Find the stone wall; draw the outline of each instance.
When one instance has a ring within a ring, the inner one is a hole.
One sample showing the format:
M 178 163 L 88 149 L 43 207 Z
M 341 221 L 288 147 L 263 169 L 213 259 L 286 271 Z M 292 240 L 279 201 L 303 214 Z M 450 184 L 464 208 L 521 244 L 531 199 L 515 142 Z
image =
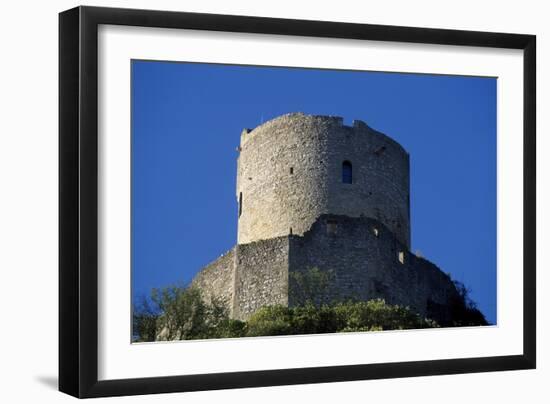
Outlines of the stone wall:
M 353 218 L 335 215 L 323 215 L 303 237 L 290 237 L 289 271 L 303 271 L 315 267 L 324 271 L 332 271 L 335 277 L 325 292 L 329 300 L 345 300 L 349 298 L 364 300 L 383 297 L 388 303 L 408 306 L 423 316 L 436 316 L 443 321 L 450 314 L 448 304 L 451 298 L 456 296 L 456 289 L 449 276 L 427 260 L 417 257 L 408 251 L 407 247 L 396 239 L 386 226 L 372 218 Z M 291 306 L 297 303 L 291 294 L 288 299 Z
M 205 301 L 209 303 L 214 296 L 224 302 L 230 314 L 231 313 L 234 296 L 235 258 L 236 260 L 236 246 L 231 249 L 216 260 L 205 267 L 196 275 L 190 285 L 201 289 Z
M 387 227 L 373 218 L 353 218 L 341 215 L 322 215 L 303 236 L 293 235 L 238 245 L 198 273 L 192 284 L 202 289 L 208 302 L 213 295 L 227 301 L 230 317 L 245 320 L 262 306 L 279 304 L 293 306 L 300 302 L 289 292 L 290 272 L 307 270 L 311 268 L 317 268 L 322 271 L 332 271 L 333 277 L 327 289 L 322 291 L 324 301 L 340 301 L 349 299 L 364 300 L 383 298 L 387 303 L 408 306 L 416 312 L 444 323 L 450 318 L 449 301 L 458 296 L 453 281 L 434 264 L 409 252 L 406 246 L 396 239 Z
M 292 234 L 303 235 L 321 214 L 340 214 L 355 217 L 366 216 L 378 219 L 390 229 L 403 244 L 410 246 L 409 193 L 409 155 L 398 143 L 381 133 L 375 131 L 360 121 L 354 121 L 354 126 L 346 126 L 339 117 L 305 115 L 300 112 L 281 116 L 263 124 L 251 131 L 247 130 L 242 132 L 237 179 L 237 199 L 240 203 L 240 214 L 238 224 L 238 243 L 242 244 Z M 351 184 L 343 184 L 342 179 L 342 165 L 344 161 L 352 162 L 353 180 Z
M 243 244 L 288 235 L 291 231 L 295 234 L 303 234 L 320 214 L 325 213 L 328 204 L 327 173 L 327 144 L 328 134 L 336 121 L 327 117 L 322 119 L 301 114 L 290 114 L 269 121 L 249 132 L 243 131 L 238 162 L 237 185 L 236 197 L 238 201 L 242 201 L 242 208 L 238 223 L 238 243 Z
M 201 289 L 206 302 L 211 302 L 213 296 L 225 302 L 230 316 L 237 319 L 246 319 L 259 308 L 265 305 L 288 304 L 288 273 L 289 241 L 288 236 L 236 246 L 200 271 L 192 281 L 192 285 Z
M 390 229 L 398 240 L 410 249 L 409 164 L 409 155 L 399 144 L 387 136 L 370 128 L 364 123 L 360 121 L 354 121 L 353 127 L 343 126 L 335 129 L 328 138 L 328 145 L 330 152 L 327 181 L 329 194 L 328 207 L 324 213 L 359 217 L 363 216 L 377 219 Z M 352 184 L 342 183 L 342 164 L 345 160 L 352 163 L 353 179 Z
M 279 304 L 288 305 L 288 272 L 289 242 L 288 237 L 281 237 L 237 246 L 237 267 L 235 281 L 235 296 L 232 313 L 233 317 L 239 319 L 246 319 L 253 313 L 262 306 Z

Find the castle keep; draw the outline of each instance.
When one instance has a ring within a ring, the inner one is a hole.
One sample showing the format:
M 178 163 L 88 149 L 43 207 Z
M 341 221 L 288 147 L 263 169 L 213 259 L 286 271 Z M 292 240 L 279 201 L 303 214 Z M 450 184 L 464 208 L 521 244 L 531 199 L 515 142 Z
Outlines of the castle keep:
M 343 118 L 292 113 L 278 117 L 251 130 L 245 129 L 241 135 L 238 160 L 236 196 L 238 203 L 238 244 L 198 273 L 191 284 L 201 288 L 207 300 L 215 296 L 225 302 L 232 318 L 246 319 L 260 307 L 273 304 L 296 305 L 298 300 L 292 294 L 290 273 L 316 268 L 333 273 L 333 280 L 323 292 L 329 300 L 350 298 L 364 300 L 383 297 L 388 303 L 407 306 L 422 315 L 444 322 L 449 318 L 449 302 L 458 295 L 452 280 L 431 262 L 410 253 L 409 155 L 402 146 L 387 136 L 374 130 L 361 121 L 354 121 L 351 126 L 344 125 Z

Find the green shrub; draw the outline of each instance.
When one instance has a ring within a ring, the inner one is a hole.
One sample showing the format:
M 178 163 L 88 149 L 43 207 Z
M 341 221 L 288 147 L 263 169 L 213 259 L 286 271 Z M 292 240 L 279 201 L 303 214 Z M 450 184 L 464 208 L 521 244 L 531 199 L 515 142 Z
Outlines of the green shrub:
M 247 323 L 239 320 L 231 319 L 227 318 L 222 321 L 214 328 L 211 334 L 210 338 L 231 338 L 242 337 L 246 336 L 247 327 Z
M 349 303 L 339 303 L 334 307 L 339 327 L 338 331 L 360 331 L 383 330 L 410 329 L 427 328 L 437 326 L 434 322 L 423 319 L 417 314 L 406 307 L 395 305 L 387 305 L 383 299 L 375 299 L 373 300 Z
M 437 327 L 435 322 L 423 319 L 415 313 L 404 307 L 386 304 L 382 298 L 365 302 L 357 302 L 339 303 L 333 306 L 325 305 L 318 307 L 312 304 L 290 308 L 283 306 L 265 306 L 252 315 L 247 323 L 247 336 L 256 336 L 310 334 L 383 330 L 410 329 Z
M 247 336 L 287 335 L 292 334 L 293 333 L 291 321 L 292 309 L 281 305 L 276 305 L 272 306 L 266 306 L 262 307 L 251 316 L 247 322 Z
M 227 305 L 217 298 L 206 303 L 199 289 L 180 286 L 172 286 L 160 289 L 153 289 L 150 301 L 144 298 L 134 306 L 133 321 L 134 341 L 223 338 L 351 332 L 430 328 L 440 326 L 434 321 L 422 318 L 407 307 L 387 304 L 382 298 L 366 301 L 355 301 L 324 303 L 314 297 L 314 287 L 308 287 L 302 296 L 305 304 L 294 307 L 288 307 L 280 305 L 265 306 L 256 311 L 246 322 L 229 318 Z M 453 322 L 442 326 L 484 325 L 487 323 L 483 315 L 468 297 L 468 292 L 462 284 L 457 283 L 458 296 L 451 306 Z M 321 291 L 330 274 L 313 269 L 298 275 L 295 285 L 316 285 Z

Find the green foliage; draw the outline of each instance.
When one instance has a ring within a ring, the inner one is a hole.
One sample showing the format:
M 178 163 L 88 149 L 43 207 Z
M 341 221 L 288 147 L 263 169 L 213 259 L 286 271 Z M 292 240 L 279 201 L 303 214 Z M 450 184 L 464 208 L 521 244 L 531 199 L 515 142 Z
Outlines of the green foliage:
M 422 318 L 407 308 L 400 306 L 386 304 L 382 298 L 365 302 L 354 302 L 340 303 L 331 306 L 325 305 L 318 307 L 312 304 L 290 308 L 283 306 L 264 306 L 251 316 L 247 323 L 247 336 L 286 335 L 368 331 L 381 330 L 412 329 L 437 327 L 437 323 Z
M 219 323 L 216 329 L 212 331 L 210 338 L 230 338 L 243 337 L 247 336 L 247 323 L 239 320 L 231 319 L 226 319 Z
M 292 309 L 279 305 L 272 306 L 265 306 L 256 311 L 252 317 L 247 321 L 247 336 L 283 335 L 288 335 L 292 333 L 291 318 Z
M 230 319 L 223 302 L 215 301 L 206 304 L 199 289 L 172 286 L 167 288 L 153 290 L 151 300 L 162 314 L 157 315 L 145 300 L 134 312 L 134 332 L 137 336 L 136 341 L 225 338 L 288 335 L 367 331 L 435 327 L 435 323 L 421 318 L 407 308 L 390 305 L 379 299 L 365 302 L 350 302 L 316 306 L 310 302 L 304 305 L 290 308 L 282 305 L 265 306 L 256 311 L 247 322 Z
M 333 307 L 329 305 L 316 306 L 310 303 L 304 306 L 300 306 L 292 308 L 292 322 L 295 335 L 296 334 L 329 333 L 338 332 L 339 328 L 338 319 Z
M 151 305 L 148 299 L 144 295 L 134 303 L 132 324 L 133 330 L 133 338 L 135 342 L 150 342 L 155 341 L 157 332 L 157 325 L 158 313 Z
M 180 285 L 175 285 L 152 290 L 150 299 L 143 298 L 138 300 L 133 309 L 133 341 L 138 342 L 146 342 L 158 340 L 199 339 L 241 337 L 246 335 L 246 323 L 238 320 L 230 319 L 224 302 L 219 299 L 213 299 L 207 303 L 203 298 L 202 293 L 199 289 Z
M 157 325 L 159 332 L 157 339 L 163 340 L 190 339 L 206 337 L 208 333 L 208 329 L 206 320 L 210 310 L 203 300 L 200 291 L 194 288 L 187 288 L 175 286 L 171 286 L 160 289 L 153 289 L 151 299 L 155 302 L 162 312 L 157 321 Z
M 199 288 L 172 286 L 160 289 L 153 289 L 150 300 L 143 299 L 135 305 L 133 316 L 134 341 L 223 338 L 351 332 L 430 328 L 440 326 L 434 321 L 422 318 L 407 307 L 387 304 L 383 299 L 365 301 L 327 302 L 325 292 L 334 274 L 329 271 L 323 271 L 313 268 L 307 271 L 292 274 L 292 286 L 299 295 L 301 304 L 295 307 L 288 307 L 280 305 L 265 306 L 256 311 L 247 322 L 230 319 L 225 301 L 214 299 L 206 303 Z M 457 296 L 451 303 L 451 313 L 452 321 L 441 326 L 468 326 L 489 324 L 469 296 L 469 292 L 463 284 L 455 282 L 458 292 Z
M 349 332 L 350 331 L 366 331 L 389 330 L 414 329 L 436 327 L 438 326 L 435 322 L 422 318 L 408 308 L 403 306 L 386 304 L 383 299 L 375 299 L 373 300 L 350 303 L 341 303 L 335 306 L 334 310 L 338 319 L 339 331 Z
M 454 281 L 454 283 L 458 293 L 457 297 L 451 301 L 451 312 L 452 320 L 449 326 L 473 326 L 488 325 L 489 323 L 481 312 L 477 307 L 476 303 L 470 298 L 470 290 L 462 283 L 458 281 Z

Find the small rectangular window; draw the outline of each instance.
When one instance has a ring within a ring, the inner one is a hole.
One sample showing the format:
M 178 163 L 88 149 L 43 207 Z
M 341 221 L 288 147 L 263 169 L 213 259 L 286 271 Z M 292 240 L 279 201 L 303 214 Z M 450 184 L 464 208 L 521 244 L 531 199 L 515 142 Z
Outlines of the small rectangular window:
M 328 220 L 326 224 L 327 225 L 326 230 L 327 228 L 327 234 L 331 235 L 335 235 L 337 232 L 337 221 L 333 220 Z
M 292 166 L 291 168 L 290 166 L 290 174 L 292 175 L 294 171 Z

